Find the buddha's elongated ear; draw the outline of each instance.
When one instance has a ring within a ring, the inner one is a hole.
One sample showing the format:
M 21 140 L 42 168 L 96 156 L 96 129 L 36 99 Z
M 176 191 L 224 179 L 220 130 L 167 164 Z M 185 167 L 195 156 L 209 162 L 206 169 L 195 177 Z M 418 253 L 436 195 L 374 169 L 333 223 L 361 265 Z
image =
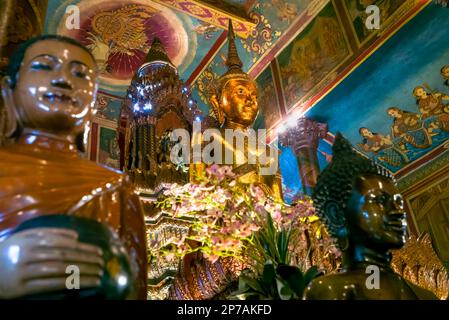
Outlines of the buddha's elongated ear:
M 17 113 L 13 97 L 13 93 L 12 84 L 10 77 L 6 76 L 2 78 L 1 85 L 1 89 L 2 95 L 0 103 L 0 111 L 3 107 L 5 112 L 0 113 L 0 123 L 4 124 L 3 128 L 0 126 L 3 130 L 0 134 L 7 137 L 12 137 L 19 127 L 18 123 L 19 119 Z
M 222 124 L 223 126 L 224 120 L 224 114 L 220 107 L 219 101 L 217 96 L 216 94 L 212 94 L 209 100 L 213 108 L 214 113 L 221 127 Z
M 343 208 L 341 206 L 338 202 L 331 200 L 327 200 L 324 206 L 325 218 L 327 226 L 332 229 L 331 233 L 335 234 L 338 238 L 347 237 L 349 233 L 348 226 L 347 228 L 347 223 Z

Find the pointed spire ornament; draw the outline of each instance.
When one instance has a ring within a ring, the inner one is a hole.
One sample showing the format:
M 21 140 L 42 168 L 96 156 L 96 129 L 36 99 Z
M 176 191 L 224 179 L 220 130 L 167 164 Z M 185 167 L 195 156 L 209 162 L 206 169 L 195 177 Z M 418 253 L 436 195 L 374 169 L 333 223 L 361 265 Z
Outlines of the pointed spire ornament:
M 237 47 L 235 43 L 235 34 L 233 28 L 232 21 L 233 20 L 229 19 L 228 36 L 228 55 L 226 60 L 226 64 L 229 70 L 212 83 L 212 87 L 210 89 L 210 94 L 220 96 L 227 82 L 231 81 L 229 80 L 239 79 L 253 82 L 254 80 L 246 73 L 242 69 L 243 64 L 238 54 Z
M 240 60 L 235 42 L 235 34 L 233 28 L 232 20 L 230 19 L 229 18 L 228 37 L 227 35 L 228 41 L 228 55 L 226 63 L 227 67 L 228 65 L 229 70 L 238 70 L 243 72 L 241 69 L 243 65 L 242 61 Z
M 140 70 L 142 69 L 149 64 L 160 62 L 167 64 L 171 66 L 176 69 L 176 68 L 169 58 L 163 45 L 161 41 L 158 37 L 155 37 L 147 54 L 145 58 L 144 63 L 139 69 Z

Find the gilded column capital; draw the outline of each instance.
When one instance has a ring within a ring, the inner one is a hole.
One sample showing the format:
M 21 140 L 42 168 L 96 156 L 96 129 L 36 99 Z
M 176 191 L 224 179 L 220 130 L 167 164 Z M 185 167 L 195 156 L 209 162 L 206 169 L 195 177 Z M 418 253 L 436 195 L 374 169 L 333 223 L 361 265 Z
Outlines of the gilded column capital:
M 318 146 L 319 139 L 325 137 L 327 133 L 328 129 L 328 125 L 325 123 L 321 123 L 311 119 L 304 117 L 298 119 L 296 125 L 288 129 L 278 137 L 281 145 L 291 147 L 295 153 L 299 150 L 305 148 L 311 149 L 316 151 Z

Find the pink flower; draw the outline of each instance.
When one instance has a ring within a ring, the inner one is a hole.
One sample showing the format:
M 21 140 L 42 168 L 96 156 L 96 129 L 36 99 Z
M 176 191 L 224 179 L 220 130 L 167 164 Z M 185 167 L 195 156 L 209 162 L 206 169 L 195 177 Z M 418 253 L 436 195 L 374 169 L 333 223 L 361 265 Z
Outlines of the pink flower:
M 249 226 L 249 230 L 252 231 L 257 231 L 261 228 L 260 227 L 253 223 L 252 222 Z
M 219 169 L 220 174 L 224 176 L 225 177 L 235 177 L 235 174 L 233 172 L 231 167 L 224 165 L 226 166 L 221 166 Z
M 169 261 L 173 261 L 175 257 L 175 254 L 173 253 L 169 253 L 165 255 L 166 260 Z
M 213 164 L 207 168 L 206 169 L 206 173 L 210 176 L 217 176 L 219 168 L 219 165 L 215 164 Z
M 259 201 L 265 199 L 265 194 L 261 187 L 255 185 L 251 185 L 250 188 L 250 192 L 252 197 L 255 198 L 256 201 Z
M 275 222 L 280 223 L 281 223 L 283 217 L 282 216 L 281 212 L 277 210 L 276 210 L 272 213 L 272 217 Z

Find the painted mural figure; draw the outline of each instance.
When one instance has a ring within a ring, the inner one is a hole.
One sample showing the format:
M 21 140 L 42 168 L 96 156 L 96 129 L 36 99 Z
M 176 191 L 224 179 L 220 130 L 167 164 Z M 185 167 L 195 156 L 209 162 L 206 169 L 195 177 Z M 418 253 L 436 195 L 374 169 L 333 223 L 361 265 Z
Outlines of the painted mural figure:
M 425 120 L 429 118 L 434 117 L 436 121 L 431 123 L 429 129 L 439 128 L 444 131 L 449 131 L 449 114 L 446 114 L 445 111 L 446 106 L 444 101 L 449 101 L 449 96 L 443 93 L 439 92 L 433 91 L 429 94 L 423 87 L 419 86 L 413 90 L 413 94 L 417 100 L 417 103 L 419 107 L 419 111 L 421 112 L 421 119 Z
M 111 167 L 117 169 L 119 169 L 120 165 L 119 164 L 120 155 L 119 154 L 119 147 L 117 139 L 112 139 L 109 144 L 109 156 L 108 156 L 106 164 Z
M 332 5 L 329 5 L 317 16 L 307 29 L 296 38 L 280 56 L 280 66 L 282 79 L 284 86 L 284 92 L 287 105 L 291 106 L 297 102 L 298 98 L 304 98 L 304 95 L 308 93 L 327 76 L 330 77 L 336 68 L 342 63 L 349 53 L 344 33 L 340 24 L 336 13 Z
M 390 135 L 385 135 L 374 133 L 366 127 L 362 127 L 358 130 L 363 139 L 363 143 L 357 144 L 366 152 L 371 152 L 375 155 L 378 160 L 385 162 L 392 166 L 398 167 L 403 165 L 408 162 L 408 158 L 405 153 L 394 145 L 391 139 Z
M 291 3 L 286 3 L 286 1 L 274 0 L 272 0 L 270 5 L 274 7 L 276 9 L 278 18 L 283 21 L 290 23 L 297 17 L 298 13 L 298 11 L 296 5 Z
M 441 69 L 441 74 L 445 80 L 445 85 L 449 87 L 449 65 L 445 66 Z
M 413 147 L 422 149 L 427 148 L 432 145 L 432 140 L 427 130 L 424 126 L 418 114 L 407 111 L 402 110 L 396 107 L 392 107 L 387 109 L 387 114 L 395 119 L 392 126 L 392 136 L 394 139 L 398 139 L 398 142 L 401 147 L 405 149 L 404 141 L 406 142 L 413 146 Z

